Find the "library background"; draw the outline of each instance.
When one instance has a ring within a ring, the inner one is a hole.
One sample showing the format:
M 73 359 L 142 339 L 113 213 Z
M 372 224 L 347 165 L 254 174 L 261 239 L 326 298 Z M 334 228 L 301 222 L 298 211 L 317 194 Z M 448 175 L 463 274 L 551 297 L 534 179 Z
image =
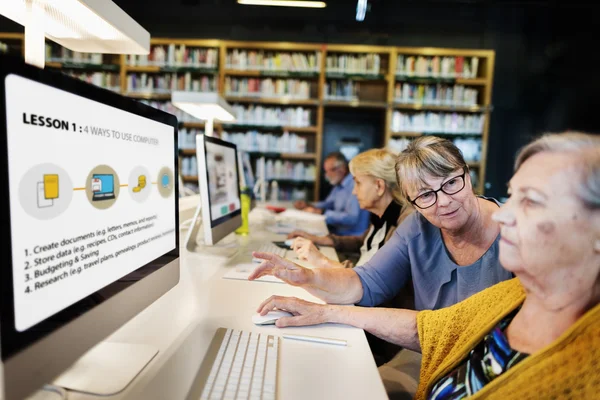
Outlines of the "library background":
M 384 146 L 400 151 L 416 136 L 435 135 L 449 138 L 459 147 L 468 162 L 476 193 L 502 198 L 506 196 L 506 183 L 510 177 L 516 149 L 540 133 L 570 129 L 598 132 L 598 120 L 592 116 L 598 108 L 597 52 L 590 52 L 594 24 L 584 3 L 513 2 L 509 5 L 487 1 L 369 1 L 364 20 L 357 19 L 355 2 L 329 1 L 324 9 L 242 6 L 233 1 L 184 0 L 144 3 L 128 0 L 114 2 L 152 33 L 151 52 L 147 57 L 74 53 L 48 40 L 46 44 L 46 66 L 125 95 L 176 115 L 180 122 L 179 141 L 180 170 L 186 187 L 198 192 L 195 134 L 204 130 L 204 124 L 171 105 L 171 91 L 219 92 L 235 109 L 236 121 L 230 124 L 215 124 L 216 135 L 239 146 L 256 172 L 258 163 L 264 162 L 266 180 L 278 182 L 270 198 L 322 200 L 331 189 L 323 177 L 322 162 L 325 155 L 338 149 L 349 157 L 370 148 Z M 0 51 L 23 52 L 23 28 L 3 18 L 0 25 Z M 578 30 L 569 30 L 567 20 L 578 21 Z

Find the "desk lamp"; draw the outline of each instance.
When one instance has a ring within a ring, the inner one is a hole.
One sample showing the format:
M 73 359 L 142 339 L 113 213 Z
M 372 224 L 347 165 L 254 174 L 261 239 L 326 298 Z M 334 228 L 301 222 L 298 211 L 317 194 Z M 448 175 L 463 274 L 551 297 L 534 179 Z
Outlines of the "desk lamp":
M 25 62 L 43 68 L 45 64 L 45 37 L 71 50 L 81 52 L 119 54 L 149 54 L 150 46 L 150 34 L 111 0 L 1 0 L 0 5 L 0 14 L 24 26 L 25 30 Z
M 234 110 L 218 93 L 212 92 L 207 93 L 183 91 L 172 91 L 172 104 L 176 107 L 180 109 L 194 117 L 205 121 L 205 136 L 213 136 L 214 130 L 214 120 L 218 120 L 227 122 L 231 122 L 235 120 Z M 192 195 L 197 194 L 185 187 L 180 174 L 179 180 L 180 186 L 184 194 Z

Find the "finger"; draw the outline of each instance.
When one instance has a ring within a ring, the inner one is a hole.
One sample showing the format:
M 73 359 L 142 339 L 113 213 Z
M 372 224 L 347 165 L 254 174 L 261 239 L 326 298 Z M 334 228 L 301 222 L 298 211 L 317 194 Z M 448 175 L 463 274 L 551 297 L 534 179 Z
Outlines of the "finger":
M 272 262 L 268 261 L 263 261 L 259 266 L 252 271 L 248 277 L 248 280 L 254 280 L 266 275 L 272 275 L 274 266 Z
M 277 258 L 277 255 L 276 255 L 272 253 L 265 252 L 261 252 L 253 251 L 252 253 L 253 257 L 265 260 L 273 260 Z
M 275 297 L 277 296 L 270 296 L 270 297 L 262 302 L 257 309 L 257 311 L 260 315 L 264 315 L 270 311 L 274 309 L 275 305 L 274 306 Z

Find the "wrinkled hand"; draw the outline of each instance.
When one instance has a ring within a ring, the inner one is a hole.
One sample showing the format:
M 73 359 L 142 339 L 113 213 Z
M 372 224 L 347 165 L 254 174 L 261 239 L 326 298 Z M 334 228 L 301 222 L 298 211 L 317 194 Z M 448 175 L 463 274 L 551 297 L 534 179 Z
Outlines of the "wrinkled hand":
M 307 260 L 310 264 L 316 267 L 320 267 L 323 262 L 325 258 L 321 252 L 317 249 L 313 242 L 307 239 L 301 237 L 297 237 L 294 241 L 292 245 L 292 250 L 297 254 L 299 258 L 303 260 Z
M 270 311 L 276 309 L 287 311 L 293 314 L 293 316 L 287 317 L 283 317 L 277 320 L 275 325 L 280 328 L 291 326 L 301 326 L 321 324 L 327 322 L 327 305 L 313 303 L 293 297 L 271 296 L 258 307 L 257 312 L 261 315 L 265 315 Z
M 250 275 L 248 279 L 253 280 L 257 279 L 263 276 L 269 275 L 274 276 L 293 286 L 300 286 L 312 283 L 313 276 L 313 272 L 309 269 L 300 266 L 292 262 L 272 253 L 258 252 L 253 252 L 253 257 L 254 257 L 264 260 Z
M 295 200 L 293 204 L 295 208 L 299 209 L 303 209 L 307 207 L 308 205 L 306 201 L 302 200 Z
M 306 207 L 302 210 L 304 211 L 316 214 L 322 214 L 322 210 L 318 208 L 310 206 Z
M 319 237 L 308 233 L 304 231 L 300 230 L 295 230 L 293 231 L 287 235 L 287 239 L 292 239 L 298 237 L 300 237 L 305 238 L 314 242 L 319 239 Z

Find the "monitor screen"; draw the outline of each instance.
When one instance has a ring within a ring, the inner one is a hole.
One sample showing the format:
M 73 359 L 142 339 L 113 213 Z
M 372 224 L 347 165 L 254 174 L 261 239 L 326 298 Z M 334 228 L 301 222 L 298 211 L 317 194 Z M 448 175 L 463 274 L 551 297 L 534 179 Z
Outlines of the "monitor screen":
M 6 158 L 2 184 L 7 190 L 2 201 L 2 229 L 5 237 L 10 238 L 6 247 L 5 266 L 2 270 L 1 351 L 3 360 L 9 359 L 24 349 L 79 317 L 178 258 L 176 162 L 177 122 L 174 117 L 120 96 L 67 77 L 26 66 L 12 67 L 0 62 L 0 116 L 6 117 L 1 148 Z M 113 308 L 102 313 L 109 321 Z M 103 323 L 95 329 L 102 331 Z
M 232 144 L 211 138 L 205 137 L 205 146 L 206 168 L 208 183 L 208 192 L 209 196 L 211 224 L 213 227 L 224 221 L 229 217 L 240 213 L 241 209 L 239 181 L 236 148 Z

